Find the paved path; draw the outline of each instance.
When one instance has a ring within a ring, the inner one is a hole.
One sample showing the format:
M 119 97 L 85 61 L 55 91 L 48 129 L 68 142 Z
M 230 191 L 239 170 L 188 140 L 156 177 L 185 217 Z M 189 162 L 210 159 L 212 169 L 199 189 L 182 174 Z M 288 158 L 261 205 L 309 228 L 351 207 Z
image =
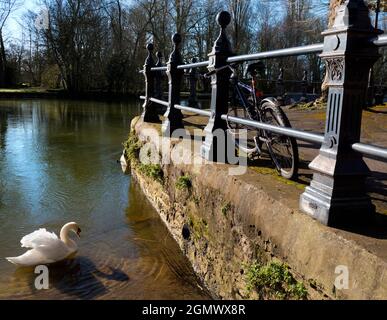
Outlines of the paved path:
M 362 134 L 361 142 L 387 147 L 387 105 L 383 106 L 375 107 L 363 113 Z M 367 188 L 377 209 L 378 213 L 387 214 L 387 163 L 371 159 L 365 160 L 372 172 L 372 176 L 367 181 Z M 291 109 L 283 108 L 288 116 L 294 128 L 323 134 L 325 125 L 325 110 L 313 110 Z M 298 141 L 300 152 L 300 182 L 308 186 L 312 177 L 312 171 L 308 168 L 308 164 L 312 161 L 317 154 L 320 147 L 319 145 Z M 207 122 L 207 118 L 196 116 L 187 116 L 185 119 L 187 125 L 203 128 Z
M 375 107 L 363 113 L 362 130 L 361 142 L 374 144 L 380 146 L 387 147 L 387 106 Z M 365 160 L 372 172 L 372 176 L 367 180 L 367 188 L 379 212 L 387 215 L 387 163 L 371 159 L 365 159 Z M 323 133 L 325 125 L 325 110 L 293 110 L 285 110 L 291 121 L 293 127 L 297 129 L 301 129 L 314 132 Z M 318 153 L 319 146 L 299 141 L 300 151 L 300 156 L 303 161 L 301 172 L 301 177 L 307 184 L 311 177 L 311 171 L 307 169 L 307 165 Z

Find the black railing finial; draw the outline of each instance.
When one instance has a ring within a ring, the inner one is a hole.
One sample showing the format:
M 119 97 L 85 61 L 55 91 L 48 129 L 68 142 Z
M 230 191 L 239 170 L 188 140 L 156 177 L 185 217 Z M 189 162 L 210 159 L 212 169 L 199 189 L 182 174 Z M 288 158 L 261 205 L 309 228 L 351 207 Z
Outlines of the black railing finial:
M 158 51 L 156 53 L 157 60 L 156 65 L 156 67 L 161 67 L 162 65 L 162 56 L 163 58 L 162 52 Z
M 302 81 L 304 82 L 308 82 L 308 72 L 309 71 L 305 70 L 303 72 L 303 77 Z
M 155 75 L 151 70 L 155 65 L 153 57 L 153 53 L 154 47 L 153 43 L 148 43 L 146 47 L 148 53 L 147 57 L 145 61 L 143 72 L 145 79 L 145 101 L 143 105 L 143 112 L 142 116 L 145 122 L 158 122 L 159 120 L 156 109 L 153 106 L 150 100 L 153 96 L 155 92 Z
M 223 162 L 226 161 L 227 150 L 226 147 L 222 141 L 218 139 L 217 132 L 226 132 L 227 126 L 225 121 L 220 117 L 224 114 L 228 114 L 228 100 L 229 82 L 231 74 L 230 69 L 226 68 L 219 72 L 215 72 L 212 76 L 211 83 L 212 87 L 211 96 L 211 116 L 207 125 L 204 131 L 206 132 L 205 140 L 200 150 L 201 154 L 206 160 Z M 208 71 L 213 72 L 219 68 L 225 67 L 228 63 L 227 60 L 232 54 L 231 46 L 226 34 L 225 29 L 231 22 L 231 14 L 225 11 L 221 11 L 217 16 L 217 22 L 221 28 L 219 36 L 216 40 L 212 51 L 209 55 L 209 60 Z
M 284 70 L 281 66 L 280 70 L 276 83 L 276 91 L 277 99 L 280 100 L 281 104 L 283 103 L 283 95 L 285 94 L 284 79 Z
M 225 30 L 230 23 L 231 21 L 231 17 L 230 13 L 226 11 L 219 12 L 216 18 L 218 25 L 221 27 L 219 36 L 218 37 L 215 42 L 213 50 L 215 52 L 220 52 L 224 54 L 231 55 L 231 46 L 226 34 Z
M 155 96 L 156 98 L 161 99 L 163 95 L 162 90 L 161 81 L 162 83 L 162 72 L 160 71 L 156 71 L 155 74 Z M 157 59 L 156 64 L 155 66 L 159 68 L 162 67 L 162 61 L 163 55 L 159 50 L 156 54 Z
M 175 33 L 172 37 L 173 46 L 173 50 L 170 56 L 170 60 L 171 62 L 175 62 L 178 64 L 183 64 L 180 52 L 180 45 L 182 41 L 182 38 L 180 34 L 179 33 Z
M 150 63 L 153 67 L 154 65 L 153 53 L 154 47 L 153 43 L 148 43 L 146 47 L 146 48 L 148 52 L 147 59 L 146 57 L 145 65 L 150 65 Z
M 309 71 L 305 70 L 303 72 L 303 77 L 301 82 L 302 96 L 305 100 L 307 96 L 308 84 L 308 72 Z
M 180 52 L 180 45 L 182 41 L 182 37 L 179 33 L 175 33 L 172 37 L 172 40 L 174 47 L 167 64 L 167 72 L 169 87 L 169 98 L 168 100 L 169 104 L 166 112 L 164 115 L 165 119 L 162 125 L 162 133 L 164 137 L 171 137 L 176 129 L 184 128 L 182 118 L 183 120 L 183 116 L 180 110 L 175 108 L 175 104 L 180 104 L 180 90 L 184 71 L 177 67 L 183 63 Z
M 283 81 L 284 77 L 284 70 L 281 66 L 280 70 L 279 75 L 277 80 L 279 81 Z
M 198 77 L 198 73 L 196 68 L 191 68 L 190 70 L 189 68 L 188 74 L 190 90 L 190 95 L 188 100 L 190 108 L 191 107 L 198 107 L 197 94 L 196 90 Z M 193 64 L 197 62 L 197 60 L 194 56 L 191 61 Z
M 218 25 L 221 26 L 222 29 L 224 29 L 230 24 L 231 20 L 231 16 L 229 12 L 225 11 L 220 11 L 222 12 L 219 12 L 216 18 Z

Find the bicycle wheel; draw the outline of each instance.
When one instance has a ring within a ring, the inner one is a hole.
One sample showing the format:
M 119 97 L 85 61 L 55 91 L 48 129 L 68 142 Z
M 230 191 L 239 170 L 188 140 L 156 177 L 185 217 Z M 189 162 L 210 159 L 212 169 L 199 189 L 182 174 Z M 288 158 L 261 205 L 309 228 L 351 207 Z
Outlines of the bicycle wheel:
M 290 137 L 263 130 L 266 140 L 267 138 L 266 144 L 268 152 L 281 176 L 287 179 L 296 179 L 298 172 L 299 157 L 297 143 L 295 139 Z M 286 115 L 282 110 L 282 109 L 273 103 L 269 102 L 265 102 L 262 106 L 262 121 L 268 124 L 285 127 L 291 127 L 290 123 Z
M 258 151 L 257 145 L 258 129 L 244 125 L 238 124 L 228 121 L 227 120 L 228 133 L 233 140 L 237 148 L 241 151 L 247 154 L 252 154 Z M 251 119 L 251 117 L 245 108 L 241 106 L 234 106 L 229 109 L 228 116 L 232 116 L 247 119 Z

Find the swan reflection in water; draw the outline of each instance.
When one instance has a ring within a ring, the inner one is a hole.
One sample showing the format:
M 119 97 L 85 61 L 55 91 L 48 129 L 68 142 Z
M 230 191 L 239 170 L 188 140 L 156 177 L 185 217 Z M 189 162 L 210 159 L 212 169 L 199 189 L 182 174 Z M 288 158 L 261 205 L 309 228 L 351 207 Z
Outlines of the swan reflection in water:
M 77 256 L 63 261 L 48 265 L 49 273 L 49 290 L 37 290 L 35 287 L 35 279 L 40 275 L 34 273 L 34 268 L 18 268 L 14 274 L 14 279 L 19 279 L 23 278 L 27 280 L 29 284 L 31 293 L 31 298 L 44 298 L 46 293 L 48 297 L 52 298 L 53 290 L 57 290 L 59 295 L 64 295 L 71 298 L 82 299 L 95 299 L 109 293 L 109 287 L 113 287 L 119 283 L 129 282 L 130 278 L 125 272 L 118 268 L 111 266 L 103 267 L 110 270 L 106 272 L 100 270 L 91 259 L 83 256 Z M 106 281 L 113 281 L 117 283 L 107 285 Z

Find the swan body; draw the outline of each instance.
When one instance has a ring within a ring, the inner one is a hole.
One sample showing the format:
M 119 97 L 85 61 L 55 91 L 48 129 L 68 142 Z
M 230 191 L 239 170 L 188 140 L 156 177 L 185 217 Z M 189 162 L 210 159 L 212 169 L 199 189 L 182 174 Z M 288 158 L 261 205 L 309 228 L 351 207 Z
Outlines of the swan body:
M 15 257 L 7 257 L 6 259 L 10 262 L 18 266 L 27 267 L 48 264 L 61 261 L 67 258 L 76 252 L 78 248 L 77 244 L 73 240 L 69 238 L 69 232 L 71 231 L 77 234 L 79 238 L 81 230 L 75 222 L 70 222 L 63 226 L 60 232 L 60 238 L 53 232 L 48 232 L 46 229 L 42 228 L 31 233 L 25 236 L 21 239 L 21 247 L 30 249 L 22 255 Z

